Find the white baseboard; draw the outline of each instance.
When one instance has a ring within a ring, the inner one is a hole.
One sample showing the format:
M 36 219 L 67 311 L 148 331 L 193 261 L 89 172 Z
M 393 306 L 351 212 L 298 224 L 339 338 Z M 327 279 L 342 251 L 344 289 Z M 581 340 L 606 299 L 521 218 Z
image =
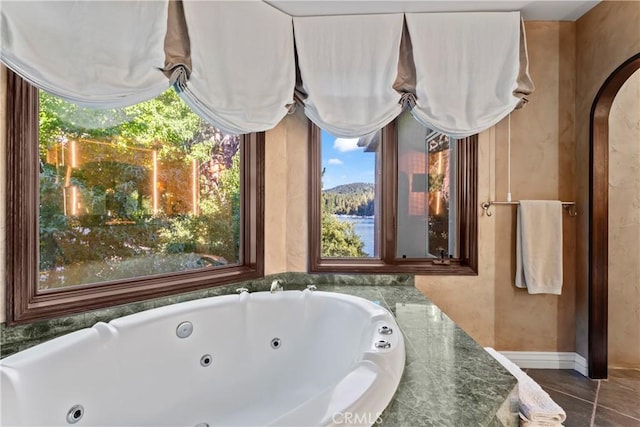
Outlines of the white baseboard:
M 587 360 L 582 356 L 576 353 L 575 354 L 575 365 L 573 369 L 580 373 L 587 378 L 588 374 L 588 367 Z
M 499 352 L 521 368 L 546 369 L 573 369 L 586 377 L 588 374 L 587 362 L 585 358 L 574 352 L 532 352 L 510 351 L 501 351 Z

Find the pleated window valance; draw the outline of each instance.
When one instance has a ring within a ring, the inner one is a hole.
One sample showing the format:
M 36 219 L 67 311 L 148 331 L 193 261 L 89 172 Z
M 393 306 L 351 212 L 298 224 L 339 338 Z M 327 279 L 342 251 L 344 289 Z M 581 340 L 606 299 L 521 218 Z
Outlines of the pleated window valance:
M 416 76 L 415 107 L 411 110 L 413 117 L 428 127 L 453 137 L 464 137 L 477 133 L 494 125 L 512 111 L 521 101 L 518 79 L 520 67 L 520 17 L 518 12 L 506 13 L 453 13 L 407 14 L 406 18 L 413 49 Z
M 183 3 L 191 44 L 192 72 L 184 90 L 181 94 L 187 104 L 217 127 L 233 133 L 255 132 L 272 128 L 289 112 L 287 106 L 293 102 L 295 79 L 294 45 L 290 17 L 261 2 L 196 1 Z
M 162 72 L 165 60 L 163 45 L 167 30 L 168 0 L 160 1 L 3 1 L 0 7 L 2 26 L 0 36 L 2 45 L 1 58 L 3 63 L 35 86 L 75 103 L 100 108 L 120 107 L 135 104 L 157 96 L 169 87 L 169 82 Z
M 307 96 L 304 100 L 305 114 L 318 126 L 338 136 L 347 137 L 359 137 L 379 130 L 400 114 L 399 94 L 392 87 L 397 75 L 400 43 L 403 23 L 403 14 L 389 15 L 337 16 L 294 18 L 295 39 L 298 52 L 298 62 L 302 83 L 302 89 Z
M 292 18 L 261 1 L 80 1 L 2 2 L 0 12 L 1 61 L 39 88 L 79 104 L 103 108 L 131 105 L 156 96 L 172 84 L 195 111 L 216 126 L 228 132 L 241 133 L 268 130 L 277 124 L 297 101 L 314 123 L 340 137 L 361 136 L 378 130 L 399 115 L 403 107 L 411 108 L 415 118 L 429 127 L 455 137 L 470 135 L 491 127 L 524 102 L 533 89 L 528 70 L 525 34 L 518 12 L 490 13 L 443 13 L 327 16 Z

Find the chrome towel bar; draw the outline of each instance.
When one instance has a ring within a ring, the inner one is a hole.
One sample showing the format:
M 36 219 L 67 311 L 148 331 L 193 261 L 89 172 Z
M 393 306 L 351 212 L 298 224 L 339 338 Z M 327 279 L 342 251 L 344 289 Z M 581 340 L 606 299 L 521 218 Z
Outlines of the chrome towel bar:
M 490 210 L 491 205 L 519 205 L 519 201 L 488 201 L 482 203 L 481 206 L 487 216 L 492 216 L 492 212 Z M 575 202 L 561 202 L 563 207 L 568 213 L 570 217 L 576 217 L 578 214 L 575 208 Z

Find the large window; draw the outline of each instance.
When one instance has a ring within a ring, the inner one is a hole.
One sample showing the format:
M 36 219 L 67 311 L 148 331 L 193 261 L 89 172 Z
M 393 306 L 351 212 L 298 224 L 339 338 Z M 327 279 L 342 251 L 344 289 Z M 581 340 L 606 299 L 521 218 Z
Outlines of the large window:
M 190 110 L 172 88 L 154 99 L 123 109 L 98 110 L 83 108 L 32 87 L 10 72 L 8 90 L 8 234 L 7 238 L 10 293 L 9 322 L 19 322 L 262 276 L 262 164 L 263 134 L 239 135 L 226 134 L 210 125 Z
M 426 274 L 473 274 L 477 273 L 476 188 L 476 136 L 457 140 L 424 127 L 405 112 L 393 123 L 380 131 L 358 138 L 337 138 L 310 123 L 310 137 L 310 271 L 321 272 L 410 272 Z

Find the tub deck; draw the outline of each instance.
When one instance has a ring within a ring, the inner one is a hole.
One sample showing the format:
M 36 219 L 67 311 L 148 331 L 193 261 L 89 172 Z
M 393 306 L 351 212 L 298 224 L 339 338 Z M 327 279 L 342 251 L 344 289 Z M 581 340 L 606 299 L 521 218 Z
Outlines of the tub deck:
M 267 290 L 269 282 L 275 278 L 284 278 L 286 290 L 303 289 L 305 284 L 316 284 L 318 290 L 349 294 L 375 301 L 393 313 L 404 334 L 406 349 L 406 364 L 403 376 L 394 398 L 375 425 L 388 427 L 449 426 L 518 426 L 513 402 L 517 397 L 517 381 L 479 345 L 436 306 L 414 287 L 412 278 L 388 276 L 341 276 L 288 273 L 277 276 L 270 276 L 255 282 L 241 284 L 252 291 Z M 235 284 L 193 293 L 91 312 L 65 318 L 8 328 L 4 324 L 0 325 L 2 352 L 4 356 L 66 333 L 92 325 L 99 321 L 106 321 L 142 310 L 186 300 L 233 293 L 239 285 Z
M 318 286 L 318 290 L 356 295 L 379 303 L 393 313 L 405 337 L 406 363 L 402 379 L 392 402 L 381 415 L 381 422 L 374 425 L 387 427 L 410 426 L 517 426 L 517 380 L 496 361 L 477 343 L 453 321 L 413 286 L 353 286 L 325 285 Z

